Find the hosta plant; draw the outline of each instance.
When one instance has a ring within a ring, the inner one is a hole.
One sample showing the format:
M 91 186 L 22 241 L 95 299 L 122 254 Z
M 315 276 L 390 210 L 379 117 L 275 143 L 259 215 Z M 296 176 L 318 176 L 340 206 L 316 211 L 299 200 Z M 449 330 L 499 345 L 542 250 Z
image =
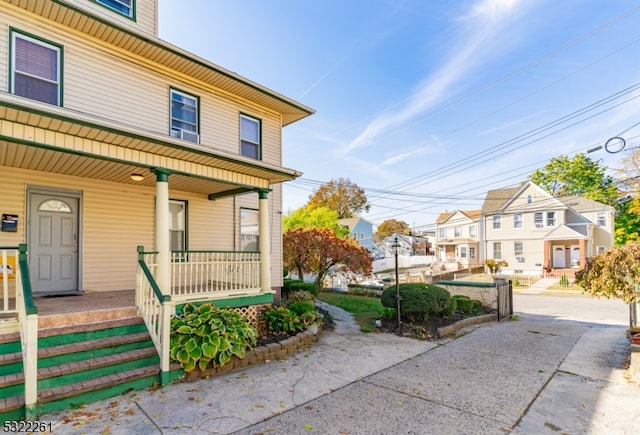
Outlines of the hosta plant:
M 270 307 L 263 312 L 260 316 L 260 320 L 264 321 L 267 329 L 270 333 L 278 335 L 279 334 L 292 334 L 304 330 L 305 326 L 301 318 L 294 312 L 284 307 Z
M 173 360 L 180 362 L 185 372 L 189 372 L 198 367 L 203 371 L 210 364 L 216 367 L 222 366 L 230 361 L 233 355 L 243 359 L 247 348 L 255 346 L 258 336 L 257 330 L 247 322 L 245 318 L 235 311 L 230 309 L 220 309 L 209 303 L 200 305 L 186 304 L 183 309 L 183 315 L 172 318 L 171 325 L 170 355 Z

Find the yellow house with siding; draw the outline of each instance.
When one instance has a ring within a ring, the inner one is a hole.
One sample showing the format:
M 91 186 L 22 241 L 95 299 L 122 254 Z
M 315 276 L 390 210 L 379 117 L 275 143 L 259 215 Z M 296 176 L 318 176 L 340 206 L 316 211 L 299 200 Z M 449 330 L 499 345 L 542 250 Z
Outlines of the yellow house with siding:
M 150 279 L 169 300 L 212 299 L 236 300 L 235 305 L 270 303 L 282 282 L 281 184 L 300 176 L 299 172 L 282 166 L 282 128 L 313 114 L 314 110 L 158 38 L 157 1 L 113 0 L 0 0 L 0 212 L 16 222 L 0 233 L 0 249 L 5 257 L 15 257 L 14 247 L 22 246 L 33 297 L 141 289 L 153 294 Z M 24 282 L 1 277 L 4 289 L 4 312 L 21 311 L 6 300 L 20 299 Z M 162 339 L 154 336 L 157 351 L 162 354 Z M 148 323 L 162 316 L 158 312 L 145 319 Z

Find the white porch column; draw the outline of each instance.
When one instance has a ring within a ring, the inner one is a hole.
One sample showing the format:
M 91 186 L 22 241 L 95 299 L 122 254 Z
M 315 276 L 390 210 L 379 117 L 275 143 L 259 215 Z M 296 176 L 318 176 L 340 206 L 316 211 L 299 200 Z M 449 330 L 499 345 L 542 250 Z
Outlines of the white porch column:
M 268 201 L 267 197 L 269 191 L 265 189 L 258 190 L 259 198 L 259 240 L 260 262 L 260 282 L 263 293 L 267 292 L 267 293 L 271 292 L 271 279 L 270 270 L 271 266 L 270 257 L 270 229 L 268 223 Z
M 155 218 L 155 250 L 158 252 L 157 257 L 157 264 L 156 279 L 159 287 L 163 294 L 167 295 L 171 295 L 171 264 L 170 251 L 169 202 L 169 193 L 168 182 L 170 171 L 159 168 L 154 168 L 153 171 L 156 175 L 156 201 L 155 205 L 156 209 Z

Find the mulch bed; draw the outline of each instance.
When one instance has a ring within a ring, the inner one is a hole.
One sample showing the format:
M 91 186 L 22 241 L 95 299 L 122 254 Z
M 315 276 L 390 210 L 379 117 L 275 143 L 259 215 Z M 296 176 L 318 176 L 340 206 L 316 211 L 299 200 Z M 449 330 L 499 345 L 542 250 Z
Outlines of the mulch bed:
M 476 316 L 470 315 L 466 315 L 460 311 L 456 311 L 455 315 L 448 317 L 432 317 L 426 320 L 418 321 L 402 321 L 400 335 L 421 340 L 436 340 L 442 338 L 438 332 L 438 328 L 451 325 L 459 321 Z M 376 330 L 386 333 L 398 334 L 397 322 L 395 318 L 393 319 L 381 319 L 381 326 Z M 491 314 L 491 311 L 486 311 L 481 314 Z

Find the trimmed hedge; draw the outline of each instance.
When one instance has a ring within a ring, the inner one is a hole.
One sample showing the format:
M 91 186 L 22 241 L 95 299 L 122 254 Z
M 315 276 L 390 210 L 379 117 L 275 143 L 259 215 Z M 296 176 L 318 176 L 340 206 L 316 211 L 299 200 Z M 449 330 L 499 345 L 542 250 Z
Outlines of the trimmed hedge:
M 310 283 L 299 281 L 301 282 L 294 282 L 289 285 L 290 292 L 299 291 L 306 291 L 310 293 L 316 297 L 318 296 L 318 288 L 316 284 L 314 283 Z
M 431 315 L 442 315 L 450 309 L 451 305 L 451 297 L 449 291 L 443 288 L 431 284 L 417 283 L 399 283 L 401 317 L 410 320 L 422 320 L 426 319 Z M 391 308 L 396 308 L 396 286 L 390 286 L 383 291 L 381 297 L 381 302 L 383 306 Z

